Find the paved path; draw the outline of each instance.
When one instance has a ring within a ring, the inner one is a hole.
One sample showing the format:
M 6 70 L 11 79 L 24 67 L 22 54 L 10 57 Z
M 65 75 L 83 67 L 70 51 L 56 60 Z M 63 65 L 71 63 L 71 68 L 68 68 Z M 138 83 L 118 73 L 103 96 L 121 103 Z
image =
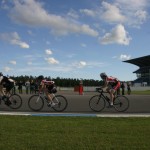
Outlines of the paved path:
M 85 95 L 78 95 L 78 93 L 72 92 L 59 92 L 56 94 L 61 94 L 65 96 L 67 98 L 68 102 L 68 106 L 66 110 L 60 115 L 69 116 L 69 114 L 71 114 L 75 116 L 79 115 L 83 114 L 82 115 L 86 116 L 86 113 L 89 117 L 89 115 L 94 116 L 101 116 L 108 117 L 113 115 L 116 116 L 121 115 L 122 117 L 131 116 L 137 116 L 135 115 L 141 116 L 146 115 L 144 116 L 149 116 L 150 112 L 150 95 L 131 95 L 127 96 L 130 102 L 130 106 L 128 110 L 122 114 L 115 111 L 114 108 L 105 108 L 102 112 L 96 113 L 92 111 L 89 107 L 89 99 L 94 95 L 99 93 L 93 92 L 87 92 L 83 94 Z M 17 113 L 23 114 L 32 115 L 37 113 L 31 111 L 28 106 L 28 100 L 31 95 L 22 94 L 21 96 L 23 100 L 23 104 L 21 108 L 17 110 L 13 110 L 8 107 L 2 103 L 0 106 L 0 113 L 2 114 L 6 113 L 9 114 L 15 114 L 13 113 L 19 114 Z M 57 115 L 53 109 L 46 106 L 46 103 L 44 107 L 39 113 L 42 115 L 46 114 Z

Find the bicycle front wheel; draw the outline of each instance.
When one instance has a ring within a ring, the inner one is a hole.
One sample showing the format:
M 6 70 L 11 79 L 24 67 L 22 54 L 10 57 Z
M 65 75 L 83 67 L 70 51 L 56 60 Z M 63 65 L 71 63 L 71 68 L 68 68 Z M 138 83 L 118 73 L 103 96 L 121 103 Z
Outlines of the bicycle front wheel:
M 30 97 L 28 103 L 29 108 L 34 111 L 39 111 L 43 108 L 44 104 L 44 101 L 42 97 L 38 95 L 34 95 Z
M 19 109 L 22 105 L 22 99 L 19 95 L 15 94 L 12 94 L 9 98 L 9 99 L 11 103 L 11 105 L 9 105 L 10 108 L 15 109 Z
M 114 107 L 118 112 L 122 112 L 126 111 L 129 107 L 129 101 L 127 97 L 123 96 L 117 96 L 114 101 Z
M 68 102 L 66 98 L 65 97 L 60 95 L 55 95 L 57 96 L 53 97 L 52 101 L 53 101 L 54 104 L 55 102 L 55 106 L 52 107 L 55 111 L 60 112 L 64 111 L 67 107 L 68 106 Z
M 105 107 L 106 103 L 103 97 L 98 96 L 100 95 L 96 95 L 92 97 L 91 98 L 89 102 L 89 106 L 93 111 L 98 112 L 102 111 Z

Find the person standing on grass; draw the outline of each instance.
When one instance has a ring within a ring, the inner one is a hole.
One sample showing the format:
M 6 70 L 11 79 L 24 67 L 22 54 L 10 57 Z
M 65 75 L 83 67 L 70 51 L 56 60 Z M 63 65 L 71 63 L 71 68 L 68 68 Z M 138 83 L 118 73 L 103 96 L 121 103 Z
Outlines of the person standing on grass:
M 33 80 L 31 80 L 30 85 L 30 94 L 33 94 L 35 90 L 35 84 Z
M 131 90 L 129 82 L 127 84 L 127 92 L 129 96 L 131 94 Z
M 125 86 L 123 82 L 121 83 L 122 95 L 125 95 Z
M 26 94 L 28 94 L 30 89 L 30 83 L 28 79 L 27 82 L 25 84 L 26 90 Z
M 23 84 L 22 81 L 19 81 L 18 86 L 19 94 L 20 94 L 24 93 L 22 92 L 22 88 Z

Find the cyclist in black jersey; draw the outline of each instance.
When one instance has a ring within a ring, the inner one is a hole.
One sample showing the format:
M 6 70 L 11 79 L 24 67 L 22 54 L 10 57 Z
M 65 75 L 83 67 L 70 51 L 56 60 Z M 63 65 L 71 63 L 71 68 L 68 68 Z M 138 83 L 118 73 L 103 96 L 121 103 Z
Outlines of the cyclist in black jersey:
M 10 78 L 9 78 L 5 76 L 4 77 L 2 73 L 0 73 L 0 94 L 2 95 L 2 99 L 5 100 L 6 98 L 5 104 L 10 105 L 11 103 L 8 99 L 8 97 L 12 88 L 14 87 L 15 83 L 15 81 Z M 6 90 L 6 92 L 4 92 L 4 87 Z

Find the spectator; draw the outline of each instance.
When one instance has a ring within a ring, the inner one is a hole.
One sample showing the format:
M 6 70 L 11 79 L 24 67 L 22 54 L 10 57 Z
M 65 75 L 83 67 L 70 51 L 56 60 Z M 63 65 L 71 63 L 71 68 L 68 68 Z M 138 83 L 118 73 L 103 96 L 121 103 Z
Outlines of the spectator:
M 38 92 L 38 82 L 35 82 L 35 89 L 34 90 L 36 95 L 36 92 Z
M 30 94 L 33 94 L 35 90 L 35 84 L 33 80 L 31 80 L 30 87 Z
M 122 95 L 126 94 L 125 93 L 125 86 L 123 82 L 121 83 Z
M 131 94 L 131 90 L 130 85 L 131 84 L 127 83 L 127 92 L 129 96 Z
M 19 94 L 20 94 L 24 93 L 22 92 L 22 88 L 23 84 L 22 81 L 19 81 L 18 86 Z
M 27 82 L 25 84 L 26 90 L 26 94 L 30 93 L 29 92 L 30 87 L 30 83 L 28 79 Z

